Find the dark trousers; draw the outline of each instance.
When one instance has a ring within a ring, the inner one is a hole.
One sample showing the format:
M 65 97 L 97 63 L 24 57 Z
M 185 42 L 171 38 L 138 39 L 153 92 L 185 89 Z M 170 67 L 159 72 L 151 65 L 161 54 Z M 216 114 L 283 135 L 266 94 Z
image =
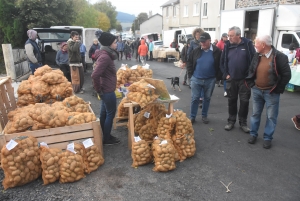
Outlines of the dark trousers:
M 59 66 L 61 71 L 62 71 L 64 75 L 68 80 L 70 83 L 71 81 L 70 66 L 67 64 L 60 64 Z
M 245 83 L 244 79 L 240 80 L 227 79 L 226 82 L 226 90 L 228 98 L 228 108 L 229 114 L 228 123 L 235 123 L 237 114 L 238 114 L 239 122 L 240 125 L 247 125 L 247 119 L 249 108 L 249 100 L 251 96 L 251 90 L 245 84 Z M 238 98 L 239 100 L 239 111 L 238 108 Z
M 122 59 L 123 55 L 123 51 L 119 51 L 119 57 L 121 56 L 122 57 L 117 59 L 119 60 L 120 59 Z
M 153 59 L 153 53 L 154 52 L 150 51 L 150 61 L 154 60 Z
M 87 69 L 85 60 L 85 56 L 81 56 L 81 59 L 83 67 L 84 72 L 86 72 Z

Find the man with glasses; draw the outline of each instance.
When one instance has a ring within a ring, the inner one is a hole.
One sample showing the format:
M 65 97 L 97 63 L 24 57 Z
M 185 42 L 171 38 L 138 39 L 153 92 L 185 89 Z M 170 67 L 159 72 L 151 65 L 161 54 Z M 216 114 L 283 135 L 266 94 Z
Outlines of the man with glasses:
M 221 50 L 211 43 L 211 36 L 205 32 L 200 35 L 200 47 L 193 50 L 190 54 L 187 64 L 188 77 L 190 78 L 191 84 L 191 90 L 192 94 L 191 107 L 190 119 L 193 124 L 197 114 L 200 96 L 202 89 L 204 93 L 204 98 L 202 110 L 202 120 L 206 125 L 209 121 L 207 117 L 208 109 L 209 109 L 210 101 L 215 85 L 216 78 L 220 75 L 220 70 L 219 66 L 220 64 Z
M 247 75 L 251 61 L 254 55 L 255 51 L 252 41 L 249 40 L 241 36 L 241 31 L 239 27 L 235 26 L 229 29 L 228 36 L 229 40 L 225 42 L 224 49 L 222 53 L 221 59 L 221 63 L 220 67 L 223 73 L 223 79 L 226 79 L 226 90 L 228 98 L 228 106 L 229 116 L 227 125 L 225 126 L 225 130 L 229 131 L 233 128 L 236 121 L 236 117 L 238 113 L 240 128 L 246 133 L 251 132 L 247 125 L 247 119 L 249 107 L 249 100 L 251 95 L 251 91 L 245 84 L 245 79 Z M 239 111 L 238 108 L 238 97 L 240 102 L 239 105 Z

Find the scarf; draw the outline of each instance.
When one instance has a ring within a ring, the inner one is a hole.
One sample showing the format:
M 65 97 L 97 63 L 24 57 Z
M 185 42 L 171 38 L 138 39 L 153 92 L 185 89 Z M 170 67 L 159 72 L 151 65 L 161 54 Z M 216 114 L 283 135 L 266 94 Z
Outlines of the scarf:
M 113 60 L 116 60 L 118 57 L 119 56 L 117 51 L 115 50 L 114 50 L 108 46 L 101 46 L 100 50 L 103 50 L 109 53 L 113 56 Z
M 194 41 L 195 43 L 200 44 L 200 40 L 197 40 L 195 37 Z

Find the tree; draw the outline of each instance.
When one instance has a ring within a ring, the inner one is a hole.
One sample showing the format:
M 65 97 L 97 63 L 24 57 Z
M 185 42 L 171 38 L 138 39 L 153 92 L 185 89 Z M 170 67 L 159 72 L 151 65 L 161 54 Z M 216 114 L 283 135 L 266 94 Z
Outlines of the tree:
M 123 31 L 122 24 L 121 26 L 120 22 L 117 22 L 116 29 L 116 31 L 121 32 Z
M 36 27 L 49 27 L 53 25 L 65 25 L 72 24 L 71 22 L 75 19 L 76 13 L 74 7 L 73 0 L 29 0 L 23 1 L 25 0 L 18 0 L 15 5 L 19 8 L 19 17 L 21 21 L 25 24 L 28 29 Z
M 111 26 L 110 21 L 106 14 L 101 12 L 99 12 L 98 17 L 98 22 L 97 20 L 98 26 L 98 27 L 104 31 L 108 31 L 109 30 Z
M 77 12 L 75 19 L 75 21 L 71 24 L 77 26 L 82 26 L 86 28 L 99 28 L 98 17 L 100 12 L 98 11 L 85 0 L 74 0 L 74 5 L 75 9 Z
M 134 33 L 136 30 L 140 30 L 140 24 L 141 24 L 146 21 L 148 20 L 148 14 L 146 13 L 140 13 L 136 19 L 134 21 L 131 28 Z
M 117 17 L 116 7 L 112 5 L 110 1 L 104 0 L 103 0 L 98 3 L 95 3 L 94 6 L 98 11 L 105 13 L 110 20 L 110 21 L 111 26 L 110 29 L 115 29 L 117 24 L 117 22 L 116 15 Z

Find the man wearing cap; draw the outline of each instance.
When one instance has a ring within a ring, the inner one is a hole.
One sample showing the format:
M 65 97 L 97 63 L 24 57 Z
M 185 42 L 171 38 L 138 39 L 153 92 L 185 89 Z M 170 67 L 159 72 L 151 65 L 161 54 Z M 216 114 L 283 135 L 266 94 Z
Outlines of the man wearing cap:
M 116 98 L 115 91 L 117 79 L 116 74 L 116 68 L 114 62 L 118 57 L 118 52 L 116 51 L 117 45 L 117 40 L 115 36 L 108 32 L 104 32 L 100 34 L 99 41 L 101 44 L 101 48 L 95 52 L 95 57 L 96 61 L 95 64 L 95 68 L 91 76 L 93 81 L 94 88 L 100 97 L 101 99 L 100 119 L 100 123 L 103 134 L 103 145 L 112 145 L 121 143 L 119 139 L 111 135 L 111 131 L 114 117 L 115 117 L 117 101 Z
M 38 33 L 34 30 L 31 29 L 27 31 L 28 39 L 25 43 L 25 49 L 27 57 L 27 60 L 29 63 L 32 73 L 33 74 L 38 67 L 42 66 L 42 58 L 40 50 L 36 42 L 37 34 Z
M 229 41 L 226 41 L 224 47 L 222 54 L 220 67 L 223 73 L 223 79 L 226 79 L 226 90 L 228 98 L 228 108 L 229 116 L 227 125 L 225 126 L 225 130 L 229 131 L 233 128 L 236 121 L 236 117 L 238 113 L 240 127 L 245 133 L 249 133 L 251 131 L 247 126 L 247 119 L 249 107 L 249 100 L 251 95 L 251 91 L 245 84 L 245 79 L 247 75 L 251 61 L 254 55 L 255 51 L 252 41 L 249 40 L 241 36 L 241 31 L 239 27 L 234 26 L 230 28 L 228 33 Z M 237 106 L 238 97 L 240 100 L 238 111 Z
M 213 92 L 215 86 L 215 82 L 220 76 L 220 71 L 219 66 L 220 64 L 221 50 L 211 43 L 211 36 L 205 32 L 200 35 L 200 46 L 191 52 L 187 64 L 188 77 L 190 78 L 191 82 L 191 91 L 192 95 L 190 119 L 193 124 L 197 115 L 201 89 L 204 93 L 204 99 L 202 109 L 202 120 L 206 125 L 209 121 L 207 115 L 210 103 L 210 99 Z

